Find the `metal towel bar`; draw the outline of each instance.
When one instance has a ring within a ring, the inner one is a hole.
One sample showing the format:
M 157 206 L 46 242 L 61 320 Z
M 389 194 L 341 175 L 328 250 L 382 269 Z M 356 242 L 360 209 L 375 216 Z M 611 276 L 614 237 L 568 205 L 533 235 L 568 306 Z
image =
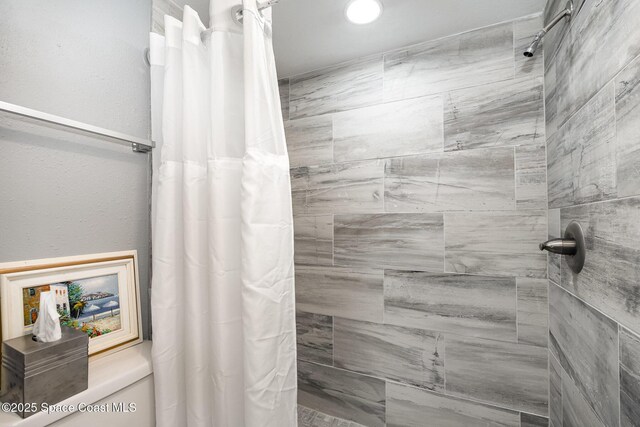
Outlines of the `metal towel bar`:
M 43 122 L 50 123 L 104 137 L 120 142 L 130 143 L 133 151 L 147 153 L 154 147 L 151 141 L 95 126 L 61 117 L 55 115 L 0 101 L 0 111 L 8 112 L 20 116 L 34 119 Z

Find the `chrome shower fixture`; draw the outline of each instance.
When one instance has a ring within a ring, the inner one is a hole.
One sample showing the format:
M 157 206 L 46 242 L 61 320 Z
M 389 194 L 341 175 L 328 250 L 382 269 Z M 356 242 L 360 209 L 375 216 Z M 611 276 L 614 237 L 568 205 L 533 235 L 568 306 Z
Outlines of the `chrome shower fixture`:
M 236 5 L 231 11 L 234 21 L 239 24 L 242 23 L 243 17 L 244 9 L 243 5 Z M 279 3 L 279 0 L 268 0 L 257 3 L 257 8 L 259 12 L 263 10 L 271 7 Z
M 564 234 L 564 238 L 552 239 L 540 244 L 539 247 L 540 251 L 546 250 L 551 253 L 560 254 L 565 256 L 565 260 L 568 265 L 575 274 L 580 273 L 584 265 L 585 261 L 587 248 L 582 228 L 579 223 L 575 221 L 571 221 L 568 225 Z
M 555 26 L 559 22 L 564 18 L 571 18 L 573 11 L 573 1 L 569 0 L 567 3 L 564 10 L 559 13 L 541 30 L 536 34 L 533 40 L 526 50 L 523 53 L 525 57 L 532 57 L 536 51 L 545 34 Z

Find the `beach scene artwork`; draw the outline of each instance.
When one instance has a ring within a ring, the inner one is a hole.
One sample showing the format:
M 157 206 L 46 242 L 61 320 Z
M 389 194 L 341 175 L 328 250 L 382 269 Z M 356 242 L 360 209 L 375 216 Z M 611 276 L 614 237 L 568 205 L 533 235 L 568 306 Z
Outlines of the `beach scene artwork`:
M 35 321 L 39 307 L 40 293 L 46 291 L 56 292 L 56 302 L 62 324 L 82 330 L 88 334 L 90 338 L 101 336 L 121 329 L 120 302 L 119 295 L 118 278 L 117 274 L 80 279 L 74 281 L 57 283 L 23 289 L 24 314 L 25 326 L 32 325 Z

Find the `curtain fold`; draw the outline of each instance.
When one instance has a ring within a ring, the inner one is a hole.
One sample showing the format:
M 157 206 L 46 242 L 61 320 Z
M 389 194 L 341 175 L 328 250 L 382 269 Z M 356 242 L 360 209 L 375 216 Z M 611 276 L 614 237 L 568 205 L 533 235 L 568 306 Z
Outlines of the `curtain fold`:
M 151 34 L 153 136 L 156 142 L 152 199 L 153 276 L 152 281 L 153 357 L 156 392 L 157 426 L 296 426 L 296 366 L 292 215 L 289 170 L 272 49 L 270 15 L 258 13 L 255 0 L 245 0 L 243 26 L 231 22 L 230 0 L 212 0 L 212 34 L 201 39 L 204 27 L 193 10 L 186 6 L 182 22 L 165 16 L 165 37 Z

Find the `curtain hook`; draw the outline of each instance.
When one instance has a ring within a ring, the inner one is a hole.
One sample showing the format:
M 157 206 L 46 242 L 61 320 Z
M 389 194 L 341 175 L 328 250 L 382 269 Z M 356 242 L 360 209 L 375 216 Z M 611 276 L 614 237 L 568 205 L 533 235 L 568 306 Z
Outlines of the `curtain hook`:
M 146 48 L 144 51 L 144 60 L 148 67 L 149 66 L 151 65 L 150 60 L 150 48 Z

